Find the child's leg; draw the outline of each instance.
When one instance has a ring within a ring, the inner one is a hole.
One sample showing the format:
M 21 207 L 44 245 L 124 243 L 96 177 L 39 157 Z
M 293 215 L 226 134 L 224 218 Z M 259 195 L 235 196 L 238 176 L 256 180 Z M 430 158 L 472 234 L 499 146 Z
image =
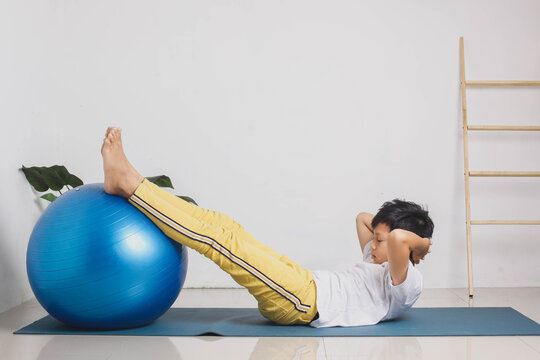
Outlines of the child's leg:
M 219 225 L 217 211 L 211 217 L 217 222 L 211 225 L 192 215 L 204 217 L 204 210 L 189 209 L 190 215 L 186 210 L 185 201 L 156 186 L 145 179 L 139 186 L 129 201 L 146 215 L 170 238 L 196 250 L 212 260 L 225 271 L 231 275 L 236 282 L 245 287 L 257 299 L 261 313 L 266 317 L 280 324 L 305 324 L 310 322 L 316 314 L 315 297 L 315 285 L 310 271 L 291 261 L 281 262 L 281 256 L 249 235 L 240 225 L 236 226 L 223 217 L 228 225 L 227 229 Z
M 281 255 L 268 246 L 257 239 L 240 224 L 224 213 L 209 209 L 205 209 L 188 202 L 174 195 L 167 192 L 167 194 L 162 194 L 163 197 L 175 207 L 189 215 L 199 220 L 208 224 L 218 225 L 230 231 L 238 233 L 243 240 L 263 250 L 268 254 L 279 259 L 287 259 L 286 256 Z

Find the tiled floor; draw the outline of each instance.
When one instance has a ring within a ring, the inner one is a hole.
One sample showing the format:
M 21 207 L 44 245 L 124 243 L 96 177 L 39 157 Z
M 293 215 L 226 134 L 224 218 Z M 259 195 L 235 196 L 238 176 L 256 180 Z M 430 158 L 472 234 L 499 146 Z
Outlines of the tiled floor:
M 527 359 L 540 359 L 540 337 L 511 336 L 507 337 L 393 337 L 371 338 L 256 338 L 212 337 L 132 337 L 13 335 L 13 331 L 38 319 L 46 314 L 37 301 L 32 300 L 0 315 L 0 360 L 52 359 L 56 360 L 71 359 L 83 360 L 114 359 L 151 359 L 156 360 L 179 359 L 390 359 L 490 359 L 518 360 Z M 511 306 L 525 315 L 540 323 L 540 288 L 476 288 L 474 301 L 470 305 L 466 289 L 425 289 L 415 307 L 475 306 Z M 174 307 L 256 307 L 255 302 L 245 290 L 235 289 L 204 289 L 184 289 Z

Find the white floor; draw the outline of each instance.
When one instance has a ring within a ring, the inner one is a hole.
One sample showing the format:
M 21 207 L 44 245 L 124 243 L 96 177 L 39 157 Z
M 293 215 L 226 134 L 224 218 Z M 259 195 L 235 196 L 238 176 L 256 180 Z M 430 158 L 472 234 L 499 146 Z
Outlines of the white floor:
M 508 360 L 540 359 L 540 336 L 480 337 L 394 337 L 372 338 L 252 338 L 217 337 L 142 337 L 13 335 L 13 332 L 47 314 L 36 300 L 32 300 L 0 315 L 0 360 L 52 359 L 56 360 L 69 359 L 85 360 L 112 359 L 151 359 L 155 360 L 182 359 L 313 359 L 500 359 Z M 466 289 L 426 289 L 414 307 L 511 306 L 540 324 L 540 288 L 476 288 L 473 303 L 469 302 Z M 256 307 L 255 302 L 245 290 L 235 289 L 184 289 L 174 307 Z

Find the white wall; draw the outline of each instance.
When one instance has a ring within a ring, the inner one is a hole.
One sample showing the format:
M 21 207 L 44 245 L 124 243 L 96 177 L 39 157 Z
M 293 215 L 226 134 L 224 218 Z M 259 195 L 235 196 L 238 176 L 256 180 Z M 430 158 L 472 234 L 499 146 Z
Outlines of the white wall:
M 435 224 L 433 253 L 420 267 L 427 287 L 467 287 L 462 136 L 459 83 L 459 36 L 465 36 L 467 71 L 469 79 L 540 79 L 540 3 L 536 1 L 263 1 L 24 1 L 6 0 L 0 3 L 0 115 L 3 131 L 1 172 L 3 180 L 0 225 L 0 312 L 32 297 L 25 271 L 25 253 L 29 235 L 46 202 L 39 200 L 17 168 L 21 166 L 64 164 L 87 183 L 102 182 L 100 146 L 107 124 L 124 127 L 124 147 L 133 164 L 146 176 L 168 174 L 176 186 L 175 193 L 193 196 L 202 207 L 223 211 L 245 225 L 255 236 L 311 269 L 346 267 L 361 259 L 353 220 L 359 211 L 376 212 L 383 202 L 398 197 L 428 205 Z M 475 286 L 540 286 L 540 228 L 535 226 L 477 227 L 473 229 Z M 540 219 L 540 181 L 533 179 L 471 179 L 473 218 L 509 218 Z M 540 134 L 471 134 L 471 170 L 540 170 Z M 540 89 L 473 89 L 468 99 L 470 123 L 540 124 Z M 227 287 L 236 285 L 212 263 L 192 251 L 186 286 Z

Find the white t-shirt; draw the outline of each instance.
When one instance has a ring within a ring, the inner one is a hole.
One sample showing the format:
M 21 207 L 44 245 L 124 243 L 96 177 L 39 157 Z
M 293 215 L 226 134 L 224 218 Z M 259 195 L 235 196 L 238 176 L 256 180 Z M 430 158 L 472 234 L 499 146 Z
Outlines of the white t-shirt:
M 406 280 L 397 286 L 393 286 L 387 261 L 382 264 L 373 264 L 371 258 L 371 249 L 368 242 L 364 249 L 364 259 L 369 259 L 369 262 L 362 262 L 357 264 L 352 268 L 342 271 L 312 271 L 317 289 L 317 298 L 316 303 L 320 317 L 309 324 L 313 327 L 352 326 L 372 325 L 382 321 L 392 319 L 397 317 L 412 306 L 421 294 L 423 283 L 422 275 L 413 265 L 410 260 Z

